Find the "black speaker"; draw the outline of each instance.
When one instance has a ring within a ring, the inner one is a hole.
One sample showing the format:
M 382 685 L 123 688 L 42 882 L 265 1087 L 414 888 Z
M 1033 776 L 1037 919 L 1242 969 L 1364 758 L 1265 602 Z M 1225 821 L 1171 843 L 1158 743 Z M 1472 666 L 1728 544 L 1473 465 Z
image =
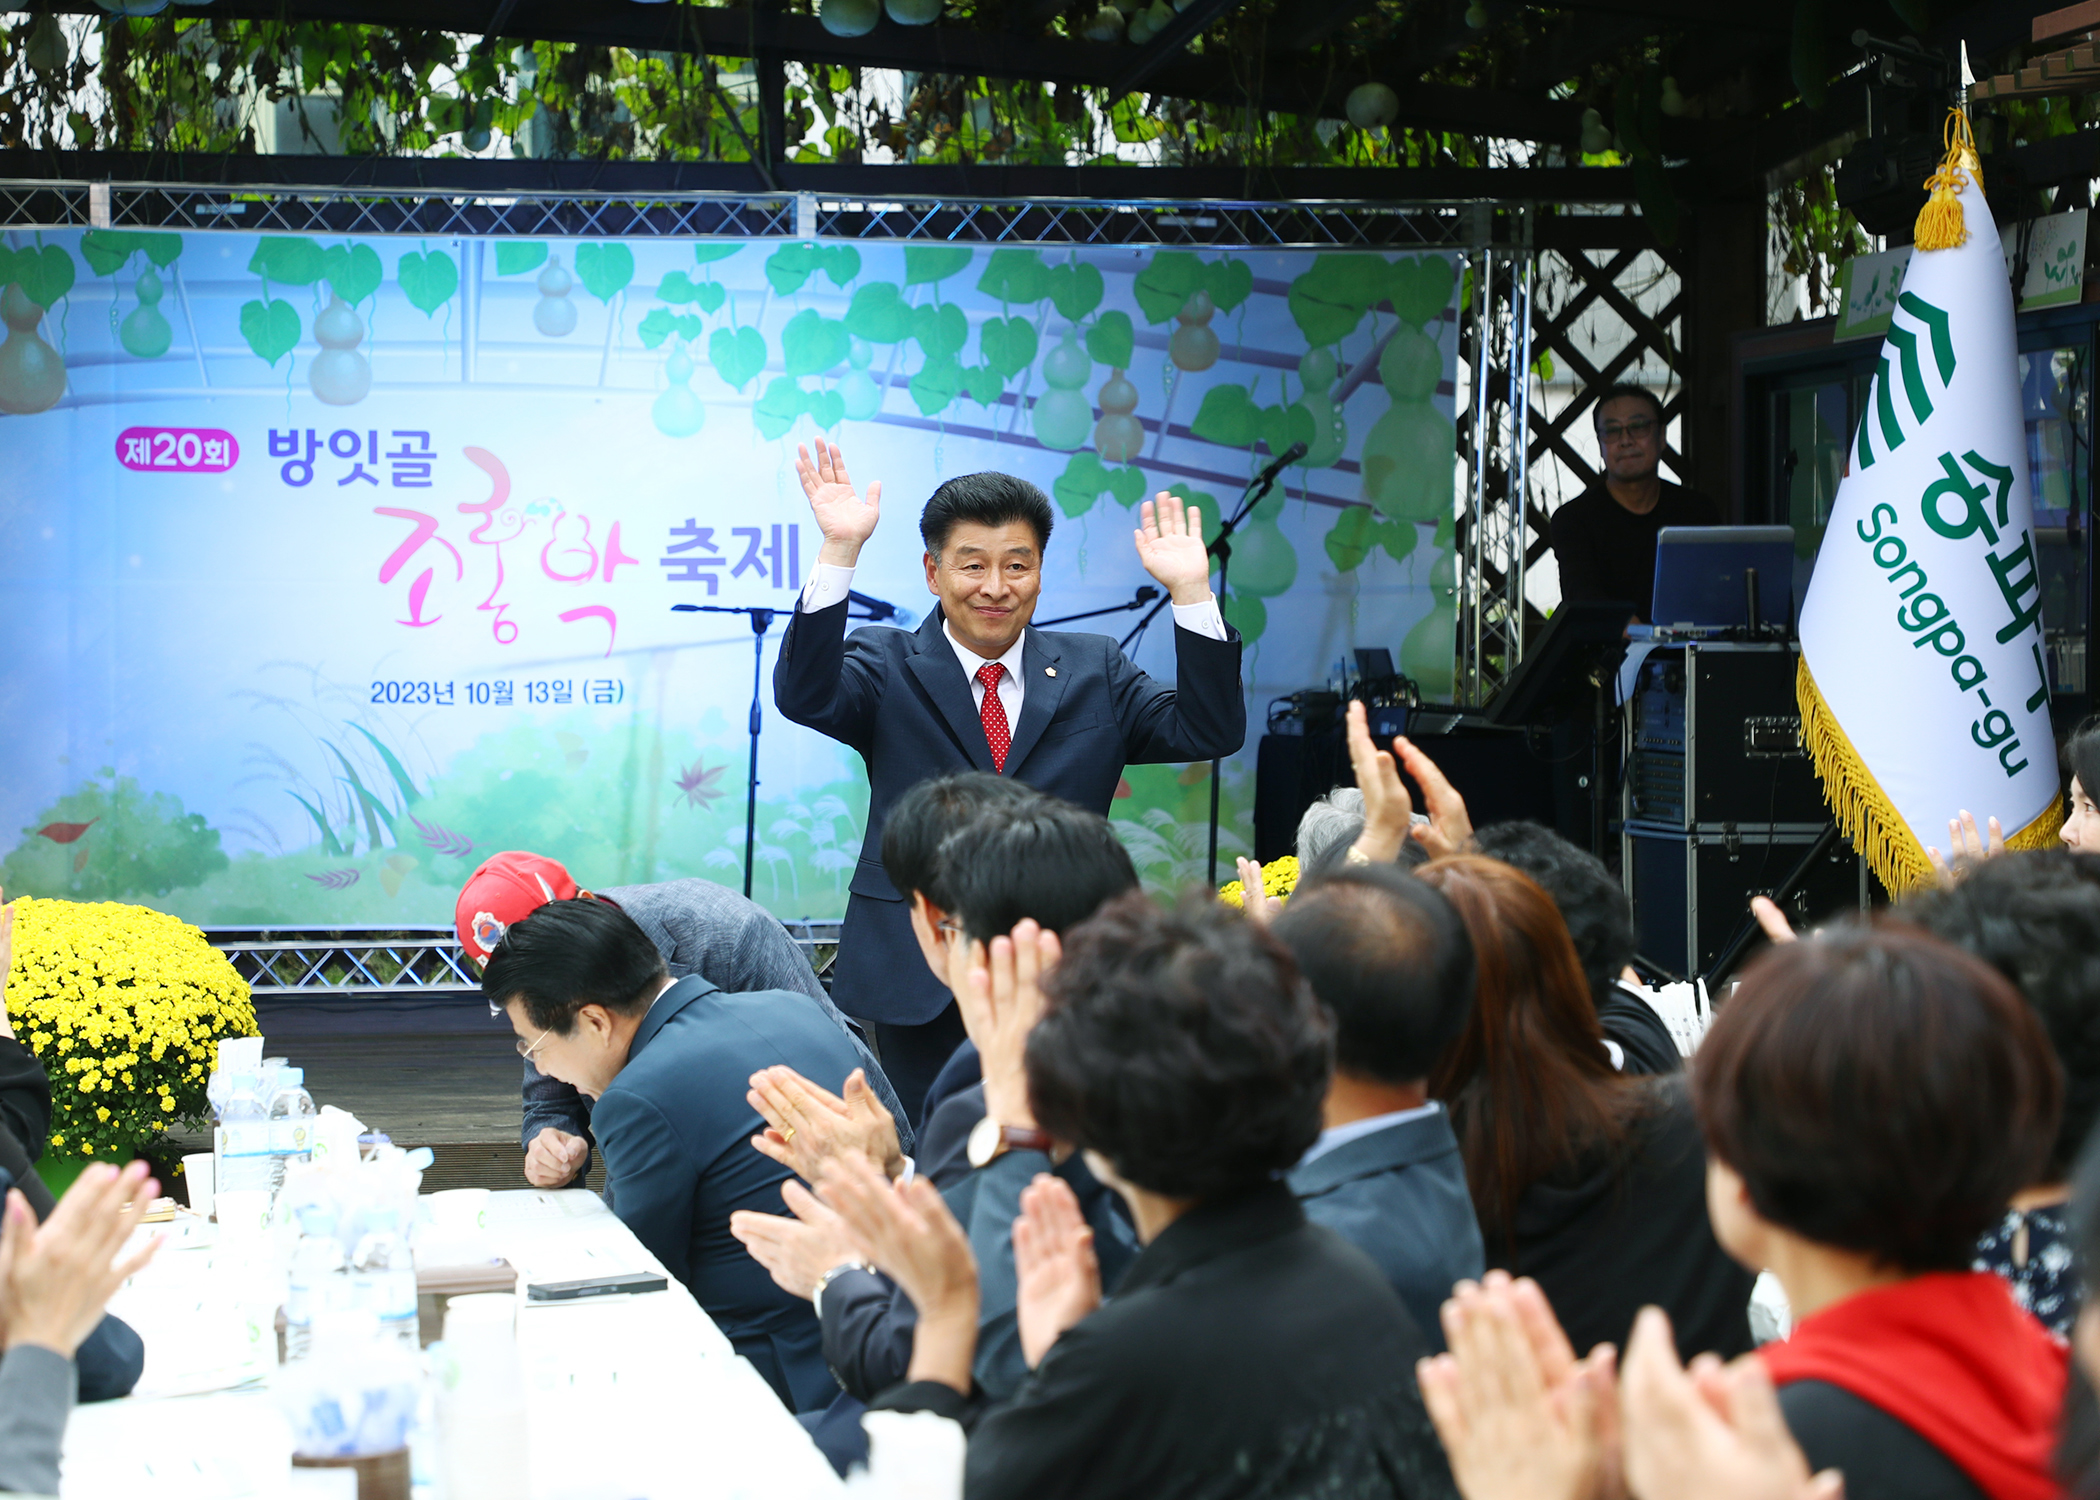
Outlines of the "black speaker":
M 1625 828 L 1626 868 L 1641 956 L 1679 975 L 1705 974 L 1748 919 L 1751 896 L 1771 894 L 1791 873 L 1824 830 L 1818 826 L 1739 828 L 1732 825 L 1687 830 L 1628 823 Z M 1815 861 L 1784 908 L 1798 930 L 1845 911 L 1864 909 L 1879 888 L 1857 855 L 1841 842 Z

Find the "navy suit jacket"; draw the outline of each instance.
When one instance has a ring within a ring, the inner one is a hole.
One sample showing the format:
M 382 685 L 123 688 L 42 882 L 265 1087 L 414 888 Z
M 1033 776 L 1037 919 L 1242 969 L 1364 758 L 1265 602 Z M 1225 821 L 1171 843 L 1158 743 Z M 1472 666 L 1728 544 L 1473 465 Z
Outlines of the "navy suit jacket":
M 968 680 L 935 610 L 916 631 L 871 626 L 846 637 L 848 600 L 822 610 L 793 613 L 776 664 L 774 691 L 780 714 L 850 746 L 863 756 L 871 786 L 867 827 L 854 875 L 833 978 L 832 997 L 846 1014 L 900 1026 L 922 1024 L 939 1015 L 952 997 L 926 966 L 910 927 L 908 909 L 879 860 L 881 835 L 890 805 L 910 787 L 933 776 L 995 769 Z M 1237 754 L 1246 736 L 1238 634 L 1222 642 L 1176 628 L 1177 682 L 1169 688 L 1133 666 L 1109 636 L 1039 630 L 1030 627 L 1023 648 L 1024 697 L 1003 773 L 1105 816 L 1127 764 L 1208 760 Z
M 1289 1184 L 1309 1219 L 1330 1228 L 1375 1260 L 1413 1317 L 1433 1353 L 1444 1349 L 1439 1309 L 1459 1279 L 1479 1279 L 1485 1270 L 1483 1243 L 1457 1143 L 1445 1111 L 1388 1126 L 1328 1151 L 1289 1173 Z
M 861 1060 L 851 1041 L 810 997 L 786 990 L 727 994 L 696 974 L 676 981 L 656 999 L 630 1044 L 626 1063 L 594 1107 L 591 1123 L 606 1167 L 606 1201 L 646 1248 L 684 1284 L 721 1330 L 794 1411 L 824 1406 L 835 1390 L 823 1360 L 821 1332 L 809 1303 L 782 1290 L 729 1232 L 729 1214 L 738 1209 L 785 1214 L 780 1185 L 791 1173 L 749 1145 L 765 1125 L 746 1100 L 751 1073 L 780 1062 L 835 1093 Z

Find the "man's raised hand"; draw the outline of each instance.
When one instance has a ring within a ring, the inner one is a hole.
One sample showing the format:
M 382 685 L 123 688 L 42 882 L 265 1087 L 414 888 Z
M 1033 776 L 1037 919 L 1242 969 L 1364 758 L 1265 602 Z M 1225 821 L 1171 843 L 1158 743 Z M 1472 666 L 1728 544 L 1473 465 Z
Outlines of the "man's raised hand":
M 854 488 L 841 449 L 818 438 L 815 443 L 815 460 L 800 443 L 797 447 L 797 473 L 824 539 L 818 561 L 835 566 L 854 567 L 860 550 L 875 529 L 879 516 L 880 481 L 871 482 L 864 502 Z
M 1160 491 L 1155 499 L 1143 502 L 1139 526 L 1134 535 L 1138 555 L 1148 574 L 1168 590 L 1174 604 L 1199 604 L 1213 596 L 1209 583 L 1211 563 L 1202 535 L 1199 509 L 1168 493 Z

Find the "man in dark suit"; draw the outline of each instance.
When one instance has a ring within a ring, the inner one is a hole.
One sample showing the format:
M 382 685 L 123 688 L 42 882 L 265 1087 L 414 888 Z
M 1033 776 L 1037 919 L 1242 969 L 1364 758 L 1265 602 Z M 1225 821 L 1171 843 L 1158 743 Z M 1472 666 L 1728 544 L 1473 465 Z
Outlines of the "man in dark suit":
M 1177 680 L 1171 689 L 1135 668 L 1108 637 L 1031 629 L 1053 517 L 1047 496 L 1027 481 L 996 473 L 961 476 L 939 486 L 920 521 L 927 586 L 941 604 L 916 632 L 876 626 L 845 637 L 850 584 L 861 548 L 877 525 L 881 483 L 858 495 L 839 449 L 818 440 L 814 461 L 798 447 L 798 472 L 825 542 L 780 649 L 775 676 L 776 705 L 783 716 L 840 740 L 863 755 L 871 785 L 867 828 L 842 932 L 832 996 L 846 1013 L 871 1023 L 884 1070 L 910 1112 L 964 1035 L 950 995 L 920 960 L 906 905 L 876 857 L 889 807 L 907 788 L 928 777 L 972 769 L 1011 776 L 1105 816 L 1126 764 L 1205 760 L 1238 753 L 1246 735 L 1238 637 L 1224 622 L 1209 584 L 1210 563 L 1197 512 L 1166 493 L 1144 504 L 1135 544 L 1146 571 L 1168 591 L 1174 607 Z
M 521 1055 L 594 1100 L 592 1127 L 606 1167 L 606 1202 L 651 1253 L 684 1284 L 736 1348 L 794 1411 L 824 1406 L 836 1390 L 823 1362 L 820 1329 L 808 1303 L 783 1292 L 730 1234 L 730 1214 L 741 1209 L 781 1213 L 781 1183 L 793 1174 L 747 1144 L 765 1125 L 746 1099 L 751 1074 L 781 1063 L 838 1094 L 861 1061 L 844 1032 L 807 996 L 786 990 L 726 994 L 697 973 L 673 981 L 655 944 L 630 916 L 608 903 L 578 899 L 551 901 L 508 928 L 483 971 L 483 993 L 508 1013 Z
M 1323 1108 L 1324 1130 L 1287 1179 L 1307 1217 L 1348 1239 L 1378 1264 L 1435 1351 L 1444 1347 L 1438 1310 L 1456 1281 L 1484 1274 L 1483 1244 L 1456 1137 L 1440 1105 L 1427 1099 L 1427 1075 L 1462 1028 L 1473 1002 L 1476 962 L 1465 928 L 1444 895 L 1392 865 L 1347 865 L 1298 891 L 1273 925 L 1274 936 L 1291 949 L 1309 985 L 1335 1018 L 1336 1065 Z

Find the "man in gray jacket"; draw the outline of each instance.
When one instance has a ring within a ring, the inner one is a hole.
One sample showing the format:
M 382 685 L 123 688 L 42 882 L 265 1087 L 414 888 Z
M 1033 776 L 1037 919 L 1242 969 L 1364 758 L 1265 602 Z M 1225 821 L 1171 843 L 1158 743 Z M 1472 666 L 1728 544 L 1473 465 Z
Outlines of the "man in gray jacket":
M 728 994 L 788 990 L 809 995 L 853 1042 L 874 1095 L 893 1116 L 905 1151 L 913 1149 L 909 1124 L 880 1065 L 856 1029 L 832 1003 L 808 961 L 778 920 L 748 899 L 714 882 L 696 878 L 591 891 L 580 888 L 561 863 L 535 854 L 513 851 L 493 855 L 466 881 L 456 904 L 456 925 L 463 948 L 478 969 L 485 963 L 506 929 L 548 901 L 579 898 L 606 901 L 628 914 L 655 943 L 673 980 L 697 974 Z M 543 1076 L 529 1060 L 524 1065 L 521 1143 L 526 1152 L 525 1176 L 535 1187 L 558 1188 L 580 1185 L 591 1161 L 590 1102 L 564 1081 Z

